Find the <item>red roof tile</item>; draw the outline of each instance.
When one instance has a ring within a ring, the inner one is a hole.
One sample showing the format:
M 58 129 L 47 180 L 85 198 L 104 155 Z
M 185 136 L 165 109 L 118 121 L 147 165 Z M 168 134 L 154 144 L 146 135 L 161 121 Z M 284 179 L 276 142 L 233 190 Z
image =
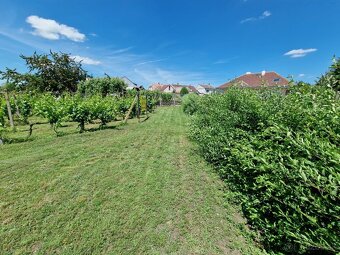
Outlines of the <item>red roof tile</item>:
M 283 86 L 287 86 L 290 82 L 285 78 L 275 72 L 267 72 L 263 75 L 260 73 L 255 73 L 245 74 L 234 79 L 218 87 L 218 88 L 223 89 L 229 88 L 230 87 L 236 84 L 240 84 L 241 86 L 253 88 L 264 86 L 272 87 Z

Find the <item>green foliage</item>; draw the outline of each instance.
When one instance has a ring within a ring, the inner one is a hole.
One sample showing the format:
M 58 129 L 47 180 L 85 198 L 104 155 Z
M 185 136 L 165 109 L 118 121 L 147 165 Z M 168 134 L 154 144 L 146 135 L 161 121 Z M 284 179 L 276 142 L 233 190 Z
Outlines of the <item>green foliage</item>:
M 189 95 L 185 95 L 182 99 L 182 105 L 181 103 L 184 112 L 189 115 L 191 115 L 195 113 L 197 111 L 198 107 L 198 102 L 200 98 L 197 94 L 187 94 Z
M 91 119 L 93 120 L 98 118 L 101 122 L 101 126 L 104 126 L 109 122 L 115 119 L 116 115 L 116 110 L 115 105 L 117 100 L 116 97 L 114 101 L 114 99 L 110 97 L 106 97 L 104 98 L 100 96 L 94 96 L 89 99 L 89 102 L 91 109 L 92 114 Z
M 81 63 L 77 61 L 68 54 L 62 53 L 56 53 L 51 51 L 49 54 L 37 54 L 36 52 L 31 56 L 20 56 L 26 63 L 29 72 L 21 74 L 14 69 L 13 70 L 8 68 L 4 71 L 0 71 L 0 77 L 14 86 L 16 90 L 36 91 L 41 92 L 51 92 L 57 95 L 59 95 L 65 92 L 76 92 L 78 82 L 85 80 L 87 76 L 87 72 L 82 67 Z
M 219 173 L 236 191 L 240 192 L 244 212 L 252 226 L 260 232 L 263 242 L 268 249 L 281 252 L 298 254 L 310 249 L 319 249 L 323 251 L 339 251 L 340 238 L 338 234 L 340 209 L 339 203 L 340 167 L 340 104 L 334 91 L 323 87 L 313 87 L 305 85 L 294 87 L 287 96 L 271 91 L 256 91 L 244 89 L 231 89 L 224 95 L 212 95 L 201 99 L 191 125 L 191 137 L 198 142 L 202 155 L 215 166 Z
M 33 95 L 25 94 L 18 94 L 20 95 L 16 96 L 16 100 L 20 115 L 21 120 L 25 123 L 28 123 L 28 117 L 32 115 L 33 114 L 33 110 L 35 97 L 31 96 Z
M 51 126 L 52 127 L 54 128 L 55 132 L 57 132 L 57 128 L 60 127 L 62 121 L 66 120 L 68 115 L 69 106 L 69 102 L 67 99 L 61 98 L 57 98 L 54 96 L 50 94 L 43 94 L 45 95 L 41 95 L 39 99 L 35 102 L 34 109 L 35 114 L 42 117 L 47 119 Z
M 6 115 L 4 109 L 5 105 L 5 101 L 0 95 L 0 129 L 4 128 L 5 126 L 5 117 Z
M 162 102 L 167 103 L 171 102 L 173 99 L 173 94 L 171 93 L 162 93 L 161 92 L 160 97 L 162 101 Z
M 80 132 L 84 132 L 86 123 L 97 123 L 100 121 L 100 128 L 106 125 L 110 122 L 124 117 L 131 106 L 135 96 L 124 95 L 124 97 L 110 96 L 103 97 L 100 95 L 96 95 L 84 97 L 79 94 L 65 94 L 57 96 L 52 93 L 38 94 L 20 93 L 15 95 L 12 91 L 10 103 L 13 114 L 18 111 L 16 120 L 18 125 L 22 120 L 26 125 L 28 122 L 28 118 L 35 115 L 46 119 L 50 124 L 54 131 L 58 134 L 58 129 L 64 121 L 72 121 L 77 122 Z M 7 107 L 4 98 L 0 96 L 0 125 L 2 130 L 5 130 L 5 121 L 7 117 Z M 142 96 L 146 102 L 148 112 L 152 111 L 156 105 L 156 95 L 152 93 L 142 92 Z M 135 117 L 137 113 L 136 103 L 129 117 Z M 32 129 L 29 130 L 31 136 Z
M 180 95 L 183 96 L 187 94 L 189 94 L 189 90 L 185 87 L 183 87 L 180 91 Z
M 80 82 L 78 85 L 78 92 L 83 95 L 89 96 L 94 95 L 100 95 L 105 96 L 115 94 L 119 95 L 123 94 L 126 89 L 127 86 L 122 79 L 121 79 L 117 77 L 110 78 L 112 77 L 106 77 L 102 78 L 92 78 L 85 81 Z
M 317 81 L 316 85 L 320 86 L 324 86 L 330 88 L 331 88 L 336 91 L 340 91 L 340 58 L 337 58 L 335 57 L 334 56 L 332 65 L 330 67 L 328 72 L 320 77 L 321 78 Z
M 97 114 L 92 112 L 93 106 L 90 101 L 89 99 L 84 99 L 78 96 L 73 98 L 72 99 L 69 111 L 69 115 L 71 120 L 75 122 L 79 123 L 80 132 L 82 133 L 85 129 L 85 124 L 91 121 L 93 116 Z

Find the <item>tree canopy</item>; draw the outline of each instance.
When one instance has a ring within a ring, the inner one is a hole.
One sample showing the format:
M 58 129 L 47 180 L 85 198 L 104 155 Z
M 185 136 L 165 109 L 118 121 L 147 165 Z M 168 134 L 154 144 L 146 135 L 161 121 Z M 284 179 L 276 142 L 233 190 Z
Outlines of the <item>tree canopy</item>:
M 0 71 L 0 78 L 13 86 L 18 90 L 31 90 L 41 92 L 51 92 L 55 94 L 60 94 L 64 92 L 76 92 L 78 82 L 85 80 L 88 76 L 86 71 L 82 68 L 82 64 L 74 59 L 68 54 L 60 52 L 61 53 L 49 51 L 51 52 L 47 54 L 39 54 L 35 52 L 32 56 L 27 56 L 21 55 L 20 57 L 25 61 L 28 72 L 24 73 L 20 73 L 15 69 L 6 68 L 6 71 Z

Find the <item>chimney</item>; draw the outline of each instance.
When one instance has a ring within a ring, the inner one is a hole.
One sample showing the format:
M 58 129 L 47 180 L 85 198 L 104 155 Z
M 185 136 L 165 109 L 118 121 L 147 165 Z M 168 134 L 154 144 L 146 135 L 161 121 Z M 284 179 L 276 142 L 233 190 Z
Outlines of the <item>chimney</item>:
M 261 73 L 262 76 L 265 76 L 266 72 L 264 69 Z

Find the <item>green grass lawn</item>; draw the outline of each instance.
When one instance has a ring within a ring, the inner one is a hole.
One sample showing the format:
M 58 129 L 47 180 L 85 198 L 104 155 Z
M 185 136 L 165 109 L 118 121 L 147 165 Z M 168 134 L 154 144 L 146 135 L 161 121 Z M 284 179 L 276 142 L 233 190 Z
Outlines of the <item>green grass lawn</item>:
M 264 254 L 252 240 L 243 220 L 235 206 L 225 204 L 223 185 L 216 174 L 195 152 L 195 148 L 187 138 L 187 118 L 178 107 L 158 108 L 148 121 L 139 124 L 133 119 L 127 126 L 79 134 L 75 133 L 56 137 L 46 124 L 35 127 L 34 134 L 39 138 L 27 142 L 0 146 L 0 254 L 203 254 Z

